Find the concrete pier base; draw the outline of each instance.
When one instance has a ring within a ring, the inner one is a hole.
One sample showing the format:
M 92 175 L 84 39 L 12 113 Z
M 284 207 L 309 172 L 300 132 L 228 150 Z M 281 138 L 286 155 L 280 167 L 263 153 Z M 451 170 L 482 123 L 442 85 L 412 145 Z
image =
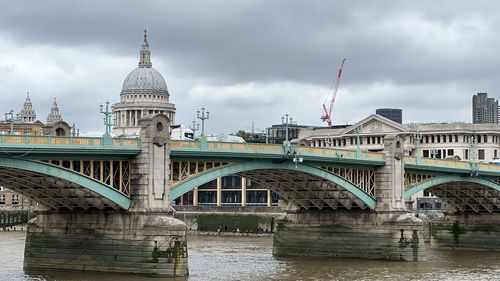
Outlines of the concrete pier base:
M 42 213 L 28 223 L 25 251 L 24 268 L 32 270 L 67 270 L 126 273 L 165 276 L 188 276 L 186 229 L 185 223 L 166 215 L 152 213 L 98 212 L 94 213 Z
M 481 250 L 500 251 L 500 214 L 469 214 L 458 214 L 448 215 L 435 219 L 431 223 L 431 247 L 451 248 L 477 250 Z
M 423 225 L 421 220 L 407 213 L 396 213 L 392 212 L 382 213 L 359 211 L 326 211 L 300 211 L 296 213 L 288 213 L 283 220 L 277 221 L 274 241 L 273 254 L 279 256 L 316 256 L 361 258 L 412 261 L 420 261 L 425 259 L 425 247 L 422 232 Z

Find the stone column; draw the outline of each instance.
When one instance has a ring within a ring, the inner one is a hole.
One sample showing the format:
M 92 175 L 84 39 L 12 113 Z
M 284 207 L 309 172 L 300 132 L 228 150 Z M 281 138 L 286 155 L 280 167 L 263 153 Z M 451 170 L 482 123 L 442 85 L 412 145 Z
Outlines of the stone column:
M 198 206 L 198 187 L 196 187 L 193 191 L 193 206 Z
M 217 179 L 217 184 L 216 199 L 216 203 L 219 208 L 221 206 L 222 196 L 222 179 L 223 178 L 219 177 Z
M 404 139 L 402 136 L 392 135 L 387 135 L 384 139 L 384 152 L 386 160 L 386 164 L 383 166 L 376 169 L 376 189 L 375 196 L 377 200 L 376 210 L 381 211 L 397 211 L 408 212 L 405 205 L 404 194 L 404 148 L 403 150 Z
M 272 199 L 271 190 L 267 190 L 267 205 L 268 207 L 272 206 Z
M 278 220 L 274 238 L 273 254 L 281 256 L 317 256 L 348 257 L 413 261 L 419 261 L 425 259 L 425 246 L 422 234 L 423 224 L 421 220 L 406 210 L 404 199 L 404 175 L 403 142 L 402 136 L 385 136 L 384 142 L 385 166 L 375 169 L 376 185 L 375 195 L 377 204 L 374 210 L 307 210 L 295 208 L 289 208 L 285 217 Z
M 165 115 L 149 116 L 141 120 L 141 153 L 131 160 L 131 192 L 132 206 L 127 210 L 83 210 L 65 211 L 53 210 L 42 213 L 28 223 L 28 231 L 26 237 L 24 268 L 34 270 L 67 270 L 141 274 L 161 276 L 188 276 L 187 231 L 186 225 L 172 216 L 173 212 L 169 202 L 167 185 L 169 181 L 170 141 L 169 137 L 170 121 Z M 128 111 L 129 117 L 132 111 Z
M 246 192 L 247 186 L 246 179 L 245 177 L 241 177 L 241 206 L 245 207 L 246 205 L 246 200 L 247 202 L 246 196 Z

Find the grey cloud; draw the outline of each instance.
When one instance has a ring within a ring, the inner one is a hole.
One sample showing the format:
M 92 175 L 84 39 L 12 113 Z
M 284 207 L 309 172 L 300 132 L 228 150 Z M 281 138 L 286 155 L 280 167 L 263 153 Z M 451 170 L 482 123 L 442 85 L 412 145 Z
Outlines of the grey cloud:
M 368 90 L 375 83 L 391 83 L 403 89 L 419 88 L 423 92 L 416 99 L 414 91 L 389 95 L 381 98 L 364 95 L 359 104 L 369 108 L 384 105 L 407 108 L 410 112 L 420 105 L 437 111 L 447 101 L 450 114 L 455 108 L 460 119 L 469 120 L 462 107 L 469 107 L 471 93 L 485 90 L 497 96 L 500 91 L 497 81 L 500 71 L 498 62 L 499 37 L 493 36 L 500 27 L 497 2 L 473 3 L 469 1 L 292 1 L 205 1 L 201 2 L 155 1 L 62 1 L 3 1 L 0 13 L 0 35 L 21 45 L 65 47 L 87 52 L 100 52 L 125 57 L 137 57 L 144 26 L 149 30 L 154 65 L 169 70 L 165 75 L 175 103 L 185 106 L 185 110 L 193 111 L 195 105 L 184 102 L 190 87 L 174 85 L 175 80 L 198 81 L 221 87 L 252 82 L 263 84 L 292 81 L 296 83 L 317 85 L 330 89 L 342 56 L 348 59 L 342 86 L 354 89 L 364 87 Z M 95 91 L 91 88 L 100 86 L 89 81 L 88 89 L 73 89 L 87 96 L 92 91 L 117 99 L 121 81 L 116 81 L 117 89 L 106 88 Z M 417 17 L 431 26 L 430 31 L 404 29 L 405 22 Z M 459 47 L 447 38 L 435 38 L 425 33 L 440 29 L 452 33 L 455 27 Z M 229 97 L 227 102 L 239 108 L 248 107 L 245 116 L 251 116 L 250 112 L 258 111 L 259 103 L 249 103 Z M 67 61 L 60 61 L 59 67 L 71 75 L 76 67 Z M 214 110 L 230 112 L 222 105 L 213 103 Z M 455 91 L 439 90 L 458 83 Z M 439 100 L 439 107 L 425 100 L 432 98 Z M 468 36 L 478 42 L 459 40 Z M 320 105 L 321 101 L 311 101 L 311 107 Z M 439 114 L 429 112 L 430 118 L 439 118 Z M 85 102 L 89 107 L 97 98 Z M 422 38 L 417 43 L 410 38 Z

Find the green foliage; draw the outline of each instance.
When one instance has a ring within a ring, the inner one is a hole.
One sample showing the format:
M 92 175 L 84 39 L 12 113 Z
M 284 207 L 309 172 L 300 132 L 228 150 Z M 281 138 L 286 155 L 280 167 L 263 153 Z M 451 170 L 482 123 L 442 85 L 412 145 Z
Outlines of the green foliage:
M 198 217 L 198 230 L 203 231 L 217 231 L 219 228 L 222 232 L 226 231 L 231 232 L 236 230 L 239 228 L 241 232 L 255 232 L 259 231 L 259 223 L 265 223 L 270 225 L 271 221 L 271 218 L 266 218 L 260 217 L 256 215 L 243 215 L 221 214 L 200 214 Z
M 247 132 L 244 131 L 244 130 L 240 130 L 236 132 L 235 135 L 241 137 L 245 140 L 249 139 L 251 134 Z

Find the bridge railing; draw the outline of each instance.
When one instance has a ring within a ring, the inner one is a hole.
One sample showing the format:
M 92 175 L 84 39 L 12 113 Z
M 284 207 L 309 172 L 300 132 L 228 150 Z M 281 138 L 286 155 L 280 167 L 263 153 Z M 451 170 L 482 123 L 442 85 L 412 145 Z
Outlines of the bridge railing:
M 0 145 L 7 146 L 50 146 L 54 145 L 63 146 L 74 146 L 90 148 L 105 147 L 107 146 L 115 148 L 140 148 L 141 146 L 140 138 L 117 138 L 109 139 L 112 141 L 108 141 L 103 137 L 77 137 L 55 136 L 31 135 L 0 135 Z
M 418 161 L 416 157 L 406 156 L 404 159 L 406 164 L 408 164 L 432 167 L 441 168 L 452 169 L 471 170 L 473 167 L 472 162 L 468 161 L 457 161 L 450 159 L 419 158 Z M 500 172 L 500 165 L 485 163 L 477 163 L 477 170 L 487 172 Z
M 239 143 L 221 142 L 179 141 L 171 141 L 171 149 L 180 151 L 185 150 L 216 152 L 231 152 L 235 153 L 262 154 L 285 155 L 286 151 L 285 147 L 280 144 Z M 334 158 L 365 159 L 383 162 L 385 158 L 383 153 L 367 152 L 358 152 L 353 150 L 326 148 L 318 148 L 302 146 L 293 147 L 299 156 L 314 156 Z
M 471 166 L 470 162 L 466 161 L 459 161 L 443 159 L 425 158 L 421 158 L 417 159 L 416 157 L 409 156 L 405 156 L 404 158 L 405 164 L 423 165 L 426 166 L 446 167 L 455 168 L 465 169 L 469 169 Z

